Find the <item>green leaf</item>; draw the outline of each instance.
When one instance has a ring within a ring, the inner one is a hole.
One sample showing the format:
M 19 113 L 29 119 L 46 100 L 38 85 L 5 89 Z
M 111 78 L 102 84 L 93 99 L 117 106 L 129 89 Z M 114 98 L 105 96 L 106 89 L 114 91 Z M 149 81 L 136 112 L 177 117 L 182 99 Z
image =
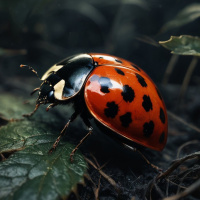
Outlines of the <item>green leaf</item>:
M 177 14 L 175 18 L 163 25 L 163 28 L 162 26 L 161 31 L 168 31 L 168 30 L 183 26 L 195 20 L 200 17 L 200 3 L 194 3 L 196 4 L 192 4 L 186 7 Z
M 0 162 L 0 200 L 12 199 L 16 200 L 21 199 L 38 200 L 46 199 L 50 200 L 66 198 L 71 192 L 76 190 L 77 184 L 83 182 L 83 177 L 87 169 L 87 165 L 82 155 L 78 151 L 74 156 L 74 162 L 71 163 L 70 158 L 70 154 L 74 147 L 74 146 L 64 141 L 59 144 L 56 150 L 49 156 L 48 151 L 58 136 L 59 132 L 55 127 L 55 124 L 61 126 L 59 123 L 58 117 L 51 113 L 46 114 L 46 111 L 41 117 L 40 114 L 45 111 L 40 110 L 35 118 L 28 120 L 26 119 L 18 121 L 10 122 L 0 128 L 0 155 L 6 157 L 10 155 L 8 158 Z M 0 97 L 7 106 L 4 107 L 1 114 L 9 119 L 14 115 L 18 118 L 21 114 L 33 109 L 31 104 L 22 104 L 22 98 L 17 98 L 11 95 L 2 95 L 1 93 Z M 9 102 L 12 102 L 9 107 Z
M 160 44 L 164 47 L 172 51 L 171 52 L 171 53 L 179 55 L 185 55 L 200 56 L 200 38 L 198 37 L 191 36 L 187 35 L 182 35 L 180 36 L 171 36 L 171 38 L 169 40 L 165 41 L 160 41 L 159 44 Z
M 86 168 L 86 164 L 83 158 L 80 154 L 76 154 L 73 163 L 70 162 L 69 155 L 73 148 L 70 144 L 66 143 L 60 146 L 53 154 L 49 155 L 47 153 L 52 144 L 42 142 L 36 145 L 27 147 L 22 151 L 20 151 L 14 154 L 8 159 L 5 161 L 0 163 L 0 199 L 6 200 L 7 199 L 26 199 L 33 200 L 38 199 L 44 200 L 59 199 L 57 198 L 63 199 L 67 197 L 71 192 L 76 189 L 77 183 L 83 182 L 83 176 L 85 172 Z
M 1 103 L 0 106 L 0 116 L 2 116 L 6 119 L 8 120 L 15 119 L 22 119 L 22 114 L 28 113 L 32 111 L 34 107 L 30 106 L 30 104 L 24 104 L 24 99 L 23 99 L 19 97 L 18 96 L 17 101 L 15 96 L 8 94 L 0 94 Z
M 36 145 L 41 143 L 40 140 L 44 143 L 53 143 L 58 135 L 55 130 L 52 130 L 48 128 L 48 124 L 35 122 L 33 121 L 23 120 L 25 121 L 11 122 L 7 124 L 7 125 L 0 128 L 0 154 L 5 153 L 7 153 L 23 149 L 31 145 L 37 146 Z
M 27 100 L 20 97 L 17 97 L 10 94 L 0 94 L 1 103 L 0 106 L 0 118 L 2 117 L 8 121 L 10 120 L 11 121 L 17 119 L 26 119 L 21 116 L 24 114 L 26 114 L 32 112 L 35 106 L 35 102 L 33 99 L 26 101 L 24 100 Z M 59 119 L 51 112 L 46 113 L 44 109 L 44 106 L 40 106 L 42 107 L 36 112 L 37 113 L 30 118 L 33 119 L 36 121 L 44 122 L 48 123 L 47 122 L 51 125 L 54 123 L 59 123 Z

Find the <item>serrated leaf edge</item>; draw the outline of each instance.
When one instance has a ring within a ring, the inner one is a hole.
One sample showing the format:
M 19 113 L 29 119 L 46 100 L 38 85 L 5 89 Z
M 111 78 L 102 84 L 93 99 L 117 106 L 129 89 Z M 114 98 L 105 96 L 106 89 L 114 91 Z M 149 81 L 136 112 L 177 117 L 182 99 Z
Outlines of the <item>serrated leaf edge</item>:
M 181 55 L 185 55 L 192 56 L 192 53 L 191 55 L 189 54 L 183 54 L 185 53 L 180 54 L 176 53 L 173 51 L 172 52 L 171 49 L 166 45 L 164 44 L 172 42 L 173 39 L 183 39 L 181 38 L 185 37 L 193 39 L 199 39 L 200 41 L 200 37 L 196 36 L 186 35 L 181 35 L 179 36 L 171 36 L 169 40 L 163 41 L 159 41 L 159 44 L 163 46 L 165 48 L 169 50 L 170 50 L 170 52 L 173 54 Z M 197 56 L 200 56 L 200 52 L 199 55 Z M 198 55 L 193 55 L 196 56 Z

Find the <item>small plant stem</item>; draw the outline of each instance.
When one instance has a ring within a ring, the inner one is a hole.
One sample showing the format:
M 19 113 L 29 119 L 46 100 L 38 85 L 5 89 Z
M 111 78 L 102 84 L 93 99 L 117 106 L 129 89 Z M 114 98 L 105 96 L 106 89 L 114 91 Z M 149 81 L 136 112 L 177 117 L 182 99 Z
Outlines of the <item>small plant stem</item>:
M 188 87 L 189 82 L 191 78 L 193 72 L 198 62 L 198 57 L 194 56 L 189 66 L 185 76 L 181 87 L 179 96 L 178 103 L 183 103 L 184 96 Z
M 162 82 L 163 85 L 167 85 L 168 82 L 171 74 L 178 60 L 179 56 L 180 55 L 173 54 L 171 57 L 171 58 L 166 69 Z

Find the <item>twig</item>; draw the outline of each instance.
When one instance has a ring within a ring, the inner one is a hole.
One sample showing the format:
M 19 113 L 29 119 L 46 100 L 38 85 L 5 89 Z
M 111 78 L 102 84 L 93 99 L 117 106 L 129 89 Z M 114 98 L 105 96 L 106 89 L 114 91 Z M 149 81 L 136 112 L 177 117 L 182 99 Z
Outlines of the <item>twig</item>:
M 132 198 L 131 196 L 131 200 L 136 200 L 135 196 L 133 196 Z
M 101 175 L 100 175 L 98 183 L 98 187 L 96 187 L 96 186 L 95 184 L 93 191 L 94 189 L 95 200 L 99 200 L 99 195 L 100 185 Z
M 167 111 L 168 116 L 169 116 L 178 121 L 192 129 L 200 133 L 200 128 L 196 127 L 196 126 L 189 123 L 184 120 L 176 115 L 169 111 Z
M 23 146 L 16 149 L 12 149 L 0 152 L 2 155 L 6 153 L 8 154 L 12 154 L 18 151 L 24 150 L 25 148 L 24 144 Z M 22 139 L 22 141 L 23 141 L 23 140 Z M 24 140 L 24 142 L 25 142 L 25 141 Z
M 149 190 L 150 199 L 151 197 L 151 193 L 153 188 L 160 179 L 168 177 L 171 173 L 175 170 L 184 162 L 188 160 L 196 158 L 200 158 L 200 151 L 199 151 L 197 152 L 196 152 L 192 154 L 190 154 L 182 158 L 175 160 L 172 164 L 166 171 L 162 173 L 157 175 L 157 177 L 156 177 L 151 181 L 147 190 L 148 192 Z M 167 200 L 169 200 L 168 198 Z
M 166 85 L 168 83 L 169 79 L 170 76 L 178 60 L 179 56 L 180 55 L 173 54 L 171 57 L 171 58 L 166 69 L 162 82 L 163 85 Z
M 182 185 L 181 185 L 186 177 L 192 172 L 190 171 L 186 173 L 180 180 L 180 182 L 177 189 L 177 193 L 176 191 L 177 194 L 180 193 L 180 188 L 181 190 Z
M 100 166 L 98 162 L 97 161 L 96 157 L 92 154 L 90 154 L 93 159 L 94 160 L 96 165 L 97 165 L 98 168 L 100 168 Z
M 200 179 L 198 180 L 182 192 L 170 197 L 165 198 L 162 200 L 177 200 L 181 198 L 185 197 L 192 193 L 199 188 L 200 188 Z
M 2 161 L 5 161 L 6 159 L 2 153 L 0 155 Z
M 108 161 L 101 166 L 99 164 L 97 161 L 97 160 L 93 154 L 91 154 L 92 157 L 96 164 L 98 168 L 98 170 L 100 170 L 104 168 L 109 162 L 110 161 Z
M 85 160 L 97 170 L 98 170 L 101 175 L 113 186 L 118 193 L 120 193 L 120 189 L 117 183 L 110 177 L 106 174 L 93 163 L 92 161 L 85 157 Z
M 170 172 L 171 173 L 179 166 L 184 162 L 191 159 L 198 157 L 200 158 L 200 151 L 199 151 L 197 152 L 196 152 L 192 154 L 190 154 L 182 158 L 178 159 L 177 158 L 174 162 L 173 160 L 173 163 L 165 172 L 160 174 L 159 176 L 158 174 L 157 180 L 165 177 L 169 176 Z
M 8 120 L 10 121 L 8 122 L 13 122 L 24 121 L 24 118 L 20 118 L 18 119 L 14 118 L 16 119 L 12 118 Z
M 163 193 L 157 184 L 155 182 L 155 187 L 158 192 L 162 198 L 164 198 L 164 194 Z
M 166 190 L 166 196 L 168 196 L 169 192 L 169 182 L 172 182 L 172 184 L 176 184 L 168 179 L 167 181 Z
M 200 143 L 200 141 L 196 140 L 191 140 L 193 141 L 189 141 L 185 143 L 178 148 L 177 157 L 178 159 L 179 157 L 180 153 L 184 147 L 188 146 L 188 145 Z
M 193 72 L 196 66 L 198 61 L 198 57 L 194 56 L 190 64 L 186 73 L 181 87 L 179 96 L 178 103 L 182 103 L 183 101 L 184 96 L 188 86 L 190 80 Z
M 186 189 L 186 187 L 182 186 L 181 185 L 174 182 L 168 179 L 167 178 L 168 183 L 170 183 L 175 186 L 179 187 L 183 189 Z M 168 194 L 165 196 L 170 196 Z

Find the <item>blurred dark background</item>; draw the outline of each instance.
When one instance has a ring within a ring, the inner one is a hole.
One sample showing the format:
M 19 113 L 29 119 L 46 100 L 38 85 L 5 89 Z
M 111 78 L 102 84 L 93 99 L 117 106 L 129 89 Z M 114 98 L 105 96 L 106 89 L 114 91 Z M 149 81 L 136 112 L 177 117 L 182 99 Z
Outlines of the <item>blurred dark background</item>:
M 172 110 L 176 110 L 178 93 L 184 77 L 192 58 L 191 56 L 179 56 L 176 66 L 169 79 L 169 83 L 165 87 L 161 84 L 166 69 L 171 57 L 170 52 L 159 45 L 157 41 L 163 41 L 167 40 L 172 36 L 187 35 L 200 36 L 200 4 L 199 0 L 100 0 L 87 0 L 83 1 L 79 0 L 0 0 L 0 93 L 9 92 L 28 97 L 33 88 L 38 87 L 39 82 L 35 76 L 28 70 L 19 68 L 19 64 L 28 64 L 38 71 L 40 77 L 53 64 L 66 57 L 78 53 L 91 52 L 106 53 L 127 59 L 135 63 L 146 71 L 158 86 L 160 88 L 168 109 Z M 109 174 L 115 174 L 117 180 L 124 188 L 126 194 L 124 198 L 131 197 L 136 190 L 136 196 L 141 196 L 145 192 L 140 188 L 155 176 L 153 175 L 147 167 L 136 155 L 133 159 L 138 163 L 137 167 L 133 162 L 129 167 L 129 153 L 124 156 L 124 152 L 120 150 L 115 150 L 119 148 L 109 138 L 105 143 L 101 135 L 96 138 L 91 138 L 89 142 L 83 147 L 83 151 L 90 152 L 91 148 L 95 149 L 96 145 L 95 140 L 99 139 L 98 147 L 104 150 L 104 154 L 96 148 L 96 153 L 97 159 L 102 161 L 102 165 L 106 161 L 113 152 L 118 151 L 116 155 L 115 162 L 110 165 L 113 166 L 104 170 Z M 180 145 L 189 140 L 196 139 L 196 132 L 193 131 L 190 136 L 184 135 L 189 129 L 181 124 L 174 124 L 175 120 L 170 118 L 169 137 L 167 146 L 163 154 L 156 152 L 146 151 L 152 162 L 157 163 L 166 169 L 169 165 L 169 162 L 176 158 L 175 152 Z M 200 114 L 199 91 L 200 79 L 199 61 L 190 81 L 191 90 L 187 93 L 189 97 L 183 110 L 176 112 L 180 116 L 189 121 L 197 125 L 200 123 Z M 109 195 L 111 200 L 115 197 L 112 193 L 113 187 L 107 184 L 104 190 L 105 200 Z M 82 189 L 80 193 L 83 198 L 94 191 L 87 187 L 87 193 Z M 93 170 L 90 174 L 96 175 L 96 182 L 98 182 L 99 174 Z M 118 157 L 124 157 L 123 162 L 118 161 Z M 112 152 L 107 155 L 105 151 L 105 148 Z M 136 186 L 134 185 L 132 177 L 136 179 Z M 144 164 L 141 168 L 137 168 L 139 164 Z M 130 188 L 132 183 L 135 188 Z M 168 24 L 175 21 L 173 25 Z M 117 166 L 122 165 L 121 169 Z M 110 143 L 113 148 L 110 149 Z M 180 141 L 180 133 L 182 137 Z
M 31 76 L 33 75 L 25 70 L 18 69 L 21 63 L 31 65 L 37 70 L 40 75 L 53 64 L 66 57 L 73 54 L 85 52 L 93 52 L 106 53 L 127 59 L 137 64 L 141 67 L 152 77 L 155 82 L 161 82 L 167 65 L 171 56 L 169 52 L 156 43 L 161 40 L 168 40 L 171 35 L 180 35 L 187 34 L 196 36 L 200 35 L 200 18 L 194 16 L 194 20 L 190 19 L 188 23 L 184 23 L 170 28 L 165 28 L 166 23 L 176 18 L 177 14 L 187 7 L 199 2 L 199 0 L 147 0 L 103 0 L 99 1 L 95 0 L 87 0 L 83 1 L 79 0 L 12 0 L 6 1 L 0 0 L 0 69 L 1 83 L 17 76 Z M 181 83 L 185 72 L 189 64 L 191 57 L 181 57 L 177 66 L 174 72 L 170 78 L 170 82 L 175 83 Z

